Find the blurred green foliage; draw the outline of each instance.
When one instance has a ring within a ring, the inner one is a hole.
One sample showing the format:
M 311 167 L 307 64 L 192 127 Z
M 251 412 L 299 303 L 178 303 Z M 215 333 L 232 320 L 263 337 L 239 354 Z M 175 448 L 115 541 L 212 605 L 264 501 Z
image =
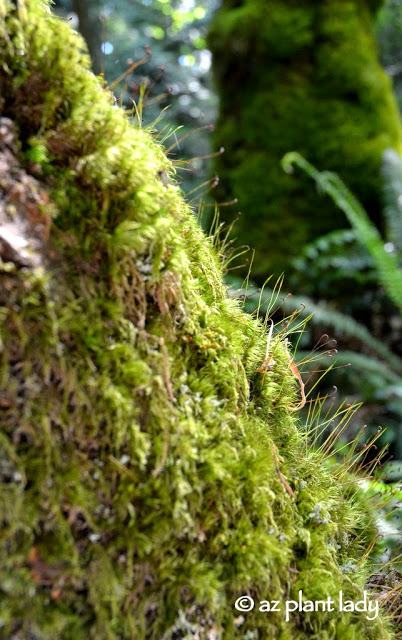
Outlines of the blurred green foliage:
M 212 12 L 217 7 L 217 0 L 141 0 L 122 0 L 111 2 L 92 0 L 86 8 L 91 21 L 91 30 L 99 32 L 102 51 L 101 64 L 105 79 L 112 86 L 118 101 L 130 109 L 144 97 L 144 107 L 142 111 L 142 125 L 157 129 L 166 148 L 172 147 L 170 157 L 178 162 L 179 178 L 185 191 L 189 191 L 208 178 L 208 161 L 202 157 L 210 153 L 210 125 L 216 120 L 216 96 L 212 90 L 210 74 L 211 54 L 206 45 L 206 31 Z M 74 27 L 80 28 L 72 0 L 57 0 L 56 11 L 71 19 Z M 132 63 L 144 61 L 114 85 L 116 79 L 129 70 Z M 91 51 L 91 38 L 89 33 L 87 40 Z M 183 160 L 193 158 L 192 163 L 186 164 Z

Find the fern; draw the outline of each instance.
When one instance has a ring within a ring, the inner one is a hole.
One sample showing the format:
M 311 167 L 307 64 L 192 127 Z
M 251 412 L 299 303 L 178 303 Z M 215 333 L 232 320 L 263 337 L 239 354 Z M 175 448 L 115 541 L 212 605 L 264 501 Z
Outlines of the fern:
M 316 291 L 319 295 L 330 292 L 333 299 L 344 295 L 343 284 L 340 292 L 338 289 L 340 280 L 353 280 L 365 285 L 371 280 L 374 284 L 377 280 L 373 261 L 367 250 L 358 241 L 357 234 L 353 228 L 333 231 L 305 245 L 300 255 L 292 259 L 292 266 L 295 272 L 290 274 L 290 282 L 294 282 L 296 290 L 302 288 L 309 292 Z
M 352 226 L 356 231 L 360 241 L 367 249 L 371 255 L 377 268 L 379 279 L 389 297 L 402 312 L 402 271 L 399 266 L 396 256 L 388 253 L 384 248 L 384 242 L 380 234 L 361 205 L 336 174 L 329 172 L 319 172 L 297 152 L 290 152 L 283 157 L 282 165 L 287 174 L 293 172 L 293 165 L 297 165 L 316 181 L 317 185 L 332 198 L 339 208 L 343 210 Z
M 323 236 L 318 237 L 304 247 L 301 253 L 313 259 L 322 253 L 326 253 L 337 248 L 353 243 L 357 238 L 356 232 L 352 229 L 341 229 L 339 230 L 334 230 Z
M 366 249 L 358 244 L 358 240 L 357 233 L 352 229 L 342 229 L 333 231 L 314 240 L 304 246 L 300 255 L 295 258 L 292 263 L 297 271 L 301 270 L 303 271 L 309 261 L 313 261 L 314 265 L 317 266 L 317 261 L 322 261 L 318 269 L 335 267 L 345 270 L 352 270 L 356 261 L 359 263 L 359 268 L 372 267 L 373 265 L 372 260 Z

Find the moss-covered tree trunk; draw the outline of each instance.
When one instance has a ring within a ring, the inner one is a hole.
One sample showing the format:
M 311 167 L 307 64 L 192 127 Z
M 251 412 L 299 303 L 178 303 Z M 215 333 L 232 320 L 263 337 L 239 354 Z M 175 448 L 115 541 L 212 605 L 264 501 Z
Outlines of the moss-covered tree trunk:
M 343 215 L 328 201 L 317 195 L 309 180 L 286 176 L 280 166 L 281 159 L 287 151 L 298 151 L 319 168 L 337 172 L 365 206 L 374 220 L 380 224 L 380 168 L 382 151 L 389 146 L 401 151 L 401 133 L 399 116 L 390 81 L 379 64 L 373 30 L 374 14 L 381 2 L 362 0 L 224 0 L 212 24 L 209 40 L 214 56 L 213 66 L 220 98 L 220 114 L 216 130 L 216 143 L 226 149 L 217 167 L 224 189 L 219 196 L 237 197 L 243 215 L 233 230 L 239 239 L 257 250 L 253 270 L 256 277 L 263 278 L 286 267 L 290 256 L 296 255 L 305 242 L 331 230 L 345 226 Z
M 345 487 L 325 469 L 323 454 L 310 451 L 296 421 L 298 383 L 292 373 L 290 356 L 279 334 L 271 336 L 267 355 L 267 331 L 226 296 L 217 256 L 174 184 L 162 184 L 159 171 L 172 172 L 168 159 L 146 131 L 136 130 L 89 70 L 89 60 L 82 52 L 82 41 L 39 0 L 0 1 L 0 345 L 0 633 L 3 638 L 48 640 L 243 639 L 390 640 L 382 612 L 370 621 L 364 612 L 339 610 L 339 591 L 350 601 L 361 601 L 365 580 L 363 512 L 344 496 Z M 301 589 L 305 600 L 335 600 L 334 611 L 302 611 L 286 617 L 285 600 L 298 600 Z M 241 612 L 233 606 L 240 596 L 280 603 L 273 612 Z

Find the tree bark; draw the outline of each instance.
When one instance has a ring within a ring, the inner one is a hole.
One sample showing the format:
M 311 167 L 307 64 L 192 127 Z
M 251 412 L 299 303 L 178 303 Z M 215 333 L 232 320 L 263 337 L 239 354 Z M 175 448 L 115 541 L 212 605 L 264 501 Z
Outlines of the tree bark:
M 79 29 L 87 44 L 92 61 L 92 68 L 95 74 L 99 74 L 102 70 L 102 43 L 101 22 L 99 14 L 97 14 L 93 1 L 89 0 L 82 2 L 82 0 L 72 0 L 73 10 L 77 14 L 79 22 Z

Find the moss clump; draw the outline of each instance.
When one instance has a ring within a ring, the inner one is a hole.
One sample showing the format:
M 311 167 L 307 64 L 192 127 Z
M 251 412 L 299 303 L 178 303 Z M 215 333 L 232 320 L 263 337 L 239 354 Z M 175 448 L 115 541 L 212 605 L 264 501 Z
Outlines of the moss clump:
M 214 55 L 214 68 L 217 86 L 221 97 L 220 114 L 215 136 L 216 144 L 225 146 L 226 152 L 216 163 L 224 190 L 219 196 L 237 197 L 243 216 L 235 227 L 236 236 L 257 250 L 254 265 L 255 274 L 264 279 L 274 270 L 279 272 L 288 266 L 290 257 L 296 255 L 308 240 L 345 225 L 342 213 L 316 193 L 304 178 L 297 179 L 284 175 L 279 162 L 286 152 L 296 150 L 320 169 L 336 171 L 361 201 L 375 221 L 379 224 L 380 198 L 380 168 L 382 151 L 389 146 L 401 151 L 401 132 L 399 116 L 390 81 L 379 64 L 373 30 L 374 13 L 380 2 L 333 0 L 307 0 L 300 2 L 293 0 L 244 0 L 240 2 L 224 0 L 211 27 L 209 42 Z
M 296 386 L 285 347 L 276 336 L 272 342 L 273 369 L 259 373 L 266 349 L 266 331 L 227 297 L 215 251 L 203 235 L 176 186 L 162 184 L 158 171 L 173 171 L 162 150 L 147 133 L 134 128 L 91 73 L 80 37 L 49 13 L 47 2 L 21 0 L 16 4 L 0 0 L 1 159 L 11 170 L 2 180 L 0 205 L 1 257 L 1 387 L 0 616 L 3 637 L 72 640 L 163 639 L 187 637 L 248 638 L 386 640 L 391 637 L 381 615 L 371 622 L 360 612 L 303 613 L 286 622 L 283 611 L 264 615 L 255 609 L 240 619 L 233 602 L 242 594 L 283 602 L 303 589 L 305 598 L 323 600 L 343 590 L 345 598 L 360 600 L 365 578 L 357 507 L 346 500 L 318 454 L 309 451 L 295 420 Z M 11 224 L 15 235 L 3 233 Z

